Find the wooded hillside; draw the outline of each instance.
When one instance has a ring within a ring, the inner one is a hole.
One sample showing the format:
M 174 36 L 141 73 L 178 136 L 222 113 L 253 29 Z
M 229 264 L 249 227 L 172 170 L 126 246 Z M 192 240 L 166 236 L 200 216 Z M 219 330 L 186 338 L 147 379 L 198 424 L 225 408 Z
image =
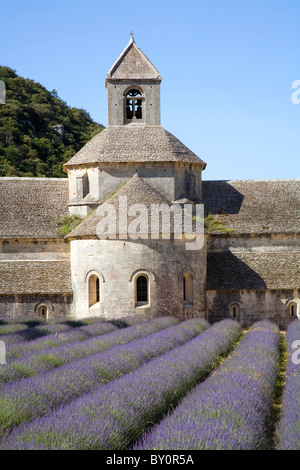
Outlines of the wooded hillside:
M 0 104 L 0 176 L 66 177 L 62 167 L 63 163 L 69 160 L 86 142 L 103 129 L 102 125 L 94 122 L 85 110 L 70 107 L 62 100 L 58 96 L 56 91 L 49 92 L 46 88 L 32 80 L 19 77 L 14 70 L 0 65 L 0 80 L 5 81 L 6 91 L 6 104 Z

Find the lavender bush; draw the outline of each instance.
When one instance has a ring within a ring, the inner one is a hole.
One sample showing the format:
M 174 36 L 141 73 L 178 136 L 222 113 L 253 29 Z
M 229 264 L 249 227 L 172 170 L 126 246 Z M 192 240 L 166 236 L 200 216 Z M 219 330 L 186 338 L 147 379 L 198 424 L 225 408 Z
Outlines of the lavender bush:
M 172 350 L 140 367 L 135 371 L 124 376 L 106 385 L 98 387 L 91 394 L 86 394 L 64 407 L 59 408 L 48 416 L 23 425 L 12 433 L 7 440 L 3 441 L 1 447 L 5 449 L 31 449 L 35 448 L 60 449 L 123 449 L 140 436 L 149 423 L 157 421 L 170 407 L 174 406 L 187 391 L 210 372 L 217 357 L 227 351 L 232 343 L 238 339 L 241 329 L 237 323 L 231 320 L 225 320 L 216 324 L 187 343 Z
M 64 344 L 84 341 L 97 336 L 114 331 L 117 329 L 112 323 L 107 322 L 99 322 L 91 325 L 83 326 L 76 328 L 69 328 L 66 332 L 50 334 L 46 336 L 29 342 L 25 342 L 9 345 L 7 348 L 7 361 L 10 362 L 13 360 L 26 355 L 32 352 L 37 352 L 43 349 L 53 348 Z
M 24 316 L 8 317 L 0 317 L 0 325 L 4 325 L 23 324 L 28 327 L 32 327 L 45 324 L 56 324 L 63 323 L 68 324 L 72 323 L 73 326 L 81 326 L 89 324 L 94 321 L 98 322 L 100 321 L 99 317 L 78 319 L 78 318 L 66 316 L 58 317 L 53 317 L 48 319 L 36 316 L 28 315 L 22 315 Z
M 186 396 L 175 410 L 147 433 L 141 439 L 134 449 L 169 449 L 202 450 L 211 449 L 216 450 L 225 449 L 240 450 L 265 449 L 269 443 L 268 428 L 272 404 L 272 396 L 274 391 L 278 370 L 277 364 L 279 357 L 278 353 L 280 336 L 277 326 L 267 321 L 255 323 L 233 352 L 215 372 L 203 383 L 199 385 Z
M 64 329 L 75 328 L 90 325 L 97 323 L 104 322 L 105 320 L 98 317 L 90 318 L 85 318 L 81 319 L 70 317 L 56 317 L 48 319 L 41 318 L 39 317 L 28 316 L 24 317 L 4 317 L 0 318 L 0 335 L 21 330 L 25 330 L 29 328 L 34 328 L 38 330 L 43 330 L 45 329 L 51 333 L 64 330 Z M 139 321 L 137 319 L 136 323 Z
M 1 325 L 0 323 L 0 339 L 2 339 L 2 336 L 5 335 L 12 333 L 15 333 L 22 330 L 26 329 L 23 324 L 18 324 L 9 324 Z
M 58 323 L 56 324 L 51 324 L 37 325 L 37 326 L 33 328 L 38 331 L 44 331 L 48 334 L 46 335 L 52 334 L 56 334 L 68 331 L 71 331 L 69 330 L 73 328 L 72 327 L 65 323 Z
M 25 316 L 7 317 L 5 316 L 0 318 L 0 325 L 6 325 L 21 324 L 25 324 L 25 326 L 34 326 L 42 324 L 47 322 L 47 320 L 40 317 L 35 317 L 29 315 Z
M 0 339 L 8 345 L 15 345 L 21 342 L 30 342 L 38 338 L 46 336 L 52 334 L 58 334 L 63 332 L 70 331 L 72 328 L 68 321 L 61 322 L 55 323 L 43 323 L 39 324 L 39 320 L 32 319 L 22 323 L 13 323 L 1 326 L 0 327 Z M 78 322 L 78 326 L 82 325 Z M 74 322 L 73 328 L 75 324 Z
M 297 351 L 299 351 L 299 344 L 295 346 L 298 348 L 292 347 L 294 341 L 300 341 L 300 320 L 294 320 L 288 327 L 286 336 L 288 351 L 287 349 L 288 357 L 285 388 L 283 396 L 281 416 L 276 432 L 277 450 L 300 450 L 300 364 L 293 364 L 293 353 L 295 353 L 294 362 L 298 362 L 300 355 Z
M 36 328 L 32 327 L 25 327 L 24 325 L 24 329 L 13 332 L 6 334 L 1 335 L 1 340 L 5 342 L 6 345 L 17 344 L 17 343 L 31 341 L 49 334 L 46 328 L 41 329 L 37 330 Z
M 193 319 L 165 329 L 159 332 L 150 334 L 146 337 L 127 344 L 119 345 L 108 351 L 94 355 L 61 367 L 51 372 L 43 374 L 33 378 L 10 384 L 1 390 L 0 428 L 7 430 L 25 420 L 31 420 L 35 417 L 42 416 L 59 405 L 68 403 L 73 399 L 93 389 L 99 384 L 104 385 L 108 382 L 117 378 L 122 375 L 130 372 L 151 359 L 167 351 L 188 341 L 206 329 L 210 325 L 203 319 Z
M 140 325 L 136 325 L 120 330 L 119 330 L 84 341 L 64 345 L 54 349 L 50 347 L 37 352 L 34 351 L 29 353 L 23 358 L 0 369 L 0 384 L 4 384 L 11 381 L 19 380 L 24 377 L 30 377 L 42 372 L 58 367 L 90 355 L 96 354 L 120 344 L 129 342 L 165 328 L 179 322 L 174 317 L 163 317 L 150 320 Z

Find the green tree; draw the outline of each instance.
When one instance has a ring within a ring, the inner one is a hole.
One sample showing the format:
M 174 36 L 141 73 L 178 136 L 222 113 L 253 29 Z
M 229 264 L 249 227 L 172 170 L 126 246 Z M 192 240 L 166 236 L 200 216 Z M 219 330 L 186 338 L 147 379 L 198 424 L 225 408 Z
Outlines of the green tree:
M 69 107 L 64 101 L 59 98 L 56 90 L 49 91 L 39 83 L 18 76 L 15 70 L 4 66 L 0 66 L 0 80 L 4 80 L 6 87 L 6 104 L 0 107 L 0 176 L 31 176 L 64 177 L 63 164 L 71 158 L 87 142 L 104 128 L 101 124 L 94 122 L 85 110 Z M 56 126 L 63 126 L 63 134 L 59 134 Z

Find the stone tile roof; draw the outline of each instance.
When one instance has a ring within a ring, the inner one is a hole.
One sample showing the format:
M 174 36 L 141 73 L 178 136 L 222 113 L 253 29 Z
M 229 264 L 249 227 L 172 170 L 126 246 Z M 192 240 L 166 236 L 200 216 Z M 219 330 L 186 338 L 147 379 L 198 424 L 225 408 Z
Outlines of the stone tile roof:
M 221 221 L 224 226 L 231 226 L 236 234 L 300 233 L 300 180 L 286 180 L 246 181 L 203 181 L 203 196 L 206 212 L 211 213 Z M 58 238 L 58 226 L 55 219 L 68 215 L 68 179 L 36 178 L 0 178 L 0 238 L 4 239 L 17 238 Z M 143 194 L 139 194 L 134 202 L 143 202 Z M 156 194 L 151 193 L 151 198 L 163 197 L 151 188 Z
M 33 294 L 37 293 L 42 294 L 72 294 L 71 279 L 71 269 L 69 261 L 23 261 L 17 260 L 15 261 L 0 261 L 0 294 Z
M 0 238 L 57 238 L 58 226 L 54 219 L 68 215 L 68 180 L 57 178 L 10 178 L 4 177 L 0 179 Z
M 298 180 L 262 180 L 226 181 L 203 181 L 203 201 L 205 205 L 205 211 L 214 215 L 225 226 L 229 226 L 233 228 L 233 233 L 254 233 L 258 234 L 269 233 L 300 233 L 300 179 Z
M 64 165 L 67 166 L 104 162 L 153 162 L 157 161 L 170 162 L 178 162 L 201 163 L 205 169 L 206 164 L 173 135 L 160 126 L 147 126 L 140 124 L 130 124 L 118 127 L 108 127 L 94 137 L 72 158 Z
M 131 38 L 128 44 L 110 70 L 107 75 L 106 80 L 113 79 L 132 79 L 130 80 L 139 79 L 144 79 L 157 80 L 161 81 L 161 77 L 158 71 L 146 56 L 141 50 L 135 43 L 133 38 Z
M 89 215 L 70 233 L 65 237 L 97 236 L 97 225 L 103 218 L 102 211 L 106 204 L 111 204 L 115 209 L 117 222 L 119 219 L 119 204 L 120 198 L 125 197 L 127 198 L 127 205 L 128 209 L 134 204 L 142 204 L 147 210 L 149 215 L 151 212 L 151 204 L 167 204 L 169 207 L 172 203 L 166 199 L 140 177 L 136 173 L 126 184 L 109 198 Z M 136 215 L 127 217 L 128 225 L 139 216 L 138 212 Z M 148 222 L 148 226 L 150 227 L 151 220 L 149 217 Z M 118 223 L 116 233 L 119 234 Z M 171 231 L 173 226 L 171 222 Z M 159 226 L 161 230 L 161 224 Z
M 207 290 L 254 289 L 290 289 L 299 288 L 300 284 L 300 252 L 295 251 L 287 252 L 270 252 L 266 253 L 254 252 L 233 252 L 229 251 L 221 252 L 208 253 L 207 266 Z

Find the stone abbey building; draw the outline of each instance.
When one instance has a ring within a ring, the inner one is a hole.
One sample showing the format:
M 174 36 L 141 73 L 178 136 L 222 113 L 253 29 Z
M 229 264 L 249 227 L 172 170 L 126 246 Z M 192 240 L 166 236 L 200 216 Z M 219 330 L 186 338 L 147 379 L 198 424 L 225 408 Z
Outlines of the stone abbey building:
M 176 138 L 162 127 L 160 121 L 160 74 L 132 39 L 105 77 L 108 96 L 108 127 L 92 139 L 64 166 L 68 178 L 0 178 L 1 207 L 0 212 L 0 316 L 39 315 L 47 317 L 69 315 L 80 318 L 91 316 L 114 318 L 135 315 L 146 317 L 173 315 L 181 319 L 199 316 L 215 321 L 228 317 L 235 318 L 246 326 L 259 319 L 268 318 L 285 327 L 290 319 L 300 315 L 300 180 L 236 181 L 202 181 L 202 172 L 207 165 Z M 97 235 L 97 227 L 103 216 L 103 203 L 113 206 L 117 215 L 120 211 L 120 198 L 129 204 L 141 204 L 149 210 L 152 204 L 181 207 L 185 204 L 202 203 L 210 219 L 215 221 L 206 232 L 203 246 L 197 250 L 186 250 L 186 240 L 172 235 L 168 238 L 161 233 L 159 237 L 129 238 L 118 228 L 115 238 L 103 239 Z M 60 221 L 71 216 L 80 218 L 79 224 L 65 236 L 60 233 Z

